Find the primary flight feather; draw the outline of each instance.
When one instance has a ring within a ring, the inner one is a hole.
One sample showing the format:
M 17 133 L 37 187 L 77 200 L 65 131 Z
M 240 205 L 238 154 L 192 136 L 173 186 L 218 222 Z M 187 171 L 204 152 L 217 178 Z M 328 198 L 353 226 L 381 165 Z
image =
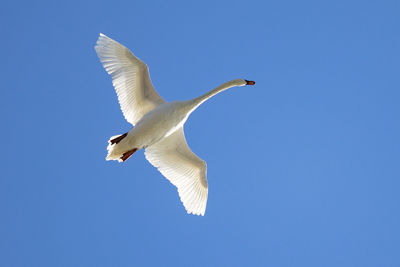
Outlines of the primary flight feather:
M 117 94 L 122 112 L 126 120 L 134 126 L 129 132 L 111 137 L 109 141 L 107 160 L 117 160 L 121 162 L 125 161 L 135 152 L 140 149 L 145 149 L 145 157 L 155 167 L 173 184 L 177 187 L 180 198 L 187 212 L 198 215 L 204 215 L 206 208 L 208 193 L 208 187 L 206 174 L 207 170 L 206 163 L 192 152 L 188 146 L 184 135 L 183 126 L 190 114 L 202 103 L 216 94 L 227 89 L 235 86 L 254 85 L 256 82 L 240 79 L 233 80 L 223 84 L 203 95 L 192 100 L 167 102 L 156 92 L 151 82 L 147 65 L 135 56 L 124 46 L 101 33 L 97 41 L 95 49 L 100 60 L 108 74 L 112 77 L 112 82 Z

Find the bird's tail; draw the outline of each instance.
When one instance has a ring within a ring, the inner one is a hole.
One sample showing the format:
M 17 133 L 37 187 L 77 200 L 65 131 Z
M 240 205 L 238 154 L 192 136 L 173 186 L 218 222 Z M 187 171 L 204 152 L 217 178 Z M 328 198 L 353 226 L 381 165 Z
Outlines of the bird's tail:
M 124 139 L 127 135 L 127 133 L 123 133 L 125 134 L 113 136 L 109 139 L 108 144 L 107 150 L 108 152 L 106 159 L 107 160 L 117 160 L 120 162 L 126 161 L 133 153 L 137 151 L 137 149 L 132 149 L 127 151 L 122 147 L 118 145 L 122 139 Z

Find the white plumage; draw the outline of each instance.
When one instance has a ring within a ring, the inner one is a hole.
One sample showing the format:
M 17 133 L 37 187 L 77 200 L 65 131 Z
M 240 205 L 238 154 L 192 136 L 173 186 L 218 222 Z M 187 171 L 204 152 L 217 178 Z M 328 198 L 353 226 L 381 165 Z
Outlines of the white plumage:
M 134 125 L 147 113 L 159 105 L 165 102 L 154 89 L 150 79 L 147 65 L 133 55 L 127 48 L 115 41 L 102 34 L 101 33 L 95 48 L 100 60 L 107 72 L 111 75 L 113 84 L 116 91 L 121 108 L 125 118 L 129 122 Z
M 124 46 L 104 35 L 100 34 L 95 48 L 99 58 L 107 72 L 111 75 L 113 84 L 123 113 L 126 120 L 135 126 L 128 133 L 111 137 L 109 141 L 107 160 L 126 161 L 136 150 L 144 148 L 146 159 L 154 166 L 173 184 L 178 188 L 179 195 L 187 212 L 199 215 L 204 215 L 206 208 L 208 194 L 207 173 L 206 163 L 192 152 L 188 146 L 184 135 L 183 126 L 190 114 L 203 102 L 218 93 L 234 86 L 254 85 L 254 82 L 241 79 L 233 80 L 224 84 L 197 98 L 187 101 L 165 102 L 155 90 L 151 82 L 147 65 L 135 56 Z

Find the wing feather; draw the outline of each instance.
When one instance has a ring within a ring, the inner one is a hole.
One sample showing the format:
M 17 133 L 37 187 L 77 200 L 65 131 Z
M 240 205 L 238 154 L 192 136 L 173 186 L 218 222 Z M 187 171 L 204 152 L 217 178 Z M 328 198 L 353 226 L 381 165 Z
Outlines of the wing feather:
M 208 193 L 208 187 L 206 175 L 207 170 L 206 163 L 192 152 L 188 146 L 185 138 L 183 128 L 177 129 L 177 131 L 153 145 L 145 149 L 145 153 L 146 159 L 155 167 L 173 184 L 177 187 L 180 198 L 187 212 L 204 216 L 206 208 Z
M 124 46 L 112 39 L 100 33 L 95 49 L 100 60 L 107 73 L 112 77 L 112 82 L 117 94 L 121 109 L 126 120 L 134 125 L 147 113 L 159 105 L 165 102 L 155 90 L 151 82 L 147 65 L 142 61 L 136 57 Z

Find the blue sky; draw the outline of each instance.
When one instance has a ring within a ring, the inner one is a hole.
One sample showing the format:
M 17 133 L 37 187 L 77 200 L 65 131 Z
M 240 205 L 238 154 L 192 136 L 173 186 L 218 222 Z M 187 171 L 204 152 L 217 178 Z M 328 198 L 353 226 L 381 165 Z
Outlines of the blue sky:
M 2 63 L 0 67 L 2 82 L 0 113 L 3 126 L 1 133 L 2 144 L 0 190 L 0 266 L 336 266 L 400 266 L 399 162 L 400 36 L 400 5 L 398 1 L 114 1 L 3 1 L 0 11 Z M 148 64 L 154 86 L 166 100 L 190 99 L 228 80 L 239 78 L 256 80 L 256 86 L 230 89 L 207 102 L 192 114 L 185 126 L 186 137 L 192 150 L 208 163 L 209 200 L 205 217 L 187 215 L 173 186 L 146 161 L 141 150 L 124 164 L 105 161 L 107 140 L 112 135 L 127 131 L 130 126 L 122 117 L 110 79 L 97 59 L 94 46 L 100 31 L 122 43 Z

